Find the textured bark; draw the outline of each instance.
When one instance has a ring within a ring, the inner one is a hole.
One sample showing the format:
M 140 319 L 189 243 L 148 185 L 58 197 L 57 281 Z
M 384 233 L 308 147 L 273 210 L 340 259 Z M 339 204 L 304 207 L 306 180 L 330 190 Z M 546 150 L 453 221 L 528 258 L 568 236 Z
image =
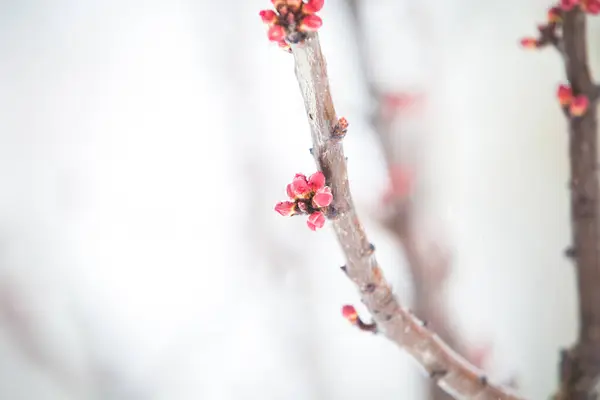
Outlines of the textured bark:
M 564 14 L 562 48 L 568 80 L 575 94 L 584 94 L 593 100 L 590 108 L 582 118 L 572 118 L 567 115 L 569 126 L 569 146 L 571 189 L 571 209 L 573 248 L 570 254 L 575 261 L 579 302 L 579 313 L 580 323 L 578 341 L 572 348 L 563 352 L 561 362 L 561 388 L 556 398 L 574 400 L 600 399 L 598 386 L 600 377 L 600 230 L 598 168 L 597 145 L 597 110 L 596 103 L 598 91 L 592 80 L 588 66 L 585 14 L 577 8 L 572 11 Z
M 519 398 L 509 389 L 490 384 L 482 373 L 462 358 L 412 314 L 398 303 L 376 260 L 373 246 L 369 241 L 354 208 L 348 180 L 346 162 L 341 139 L 332 134 L 338 121 L 330 92 L 325 61 L 321 51 L 318 35 L 312 34 L 304 42 L 292 45 L 296 74 L 304 101 L 312 136 L 313 146 L 312 153 L 319 169 L 323 171 L 334 195 L 332 224 L 346 259 L 347 264 L 345 270 L 348 276 L 359 288 L 363 302 L 372 315 L 379 331 L 410 354 L 439 387 L 456 399 L 502 400 Z

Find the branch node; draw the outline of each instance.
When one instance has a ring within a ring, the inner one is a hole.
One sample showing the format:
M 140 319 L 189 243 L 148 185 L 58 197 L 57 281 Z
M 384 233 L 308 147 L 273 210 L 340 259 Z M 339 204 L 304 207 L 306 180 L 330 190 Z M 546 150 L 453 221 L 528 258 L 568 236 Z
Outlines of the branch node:
M 573 259 L 576 257 L 577 253 L 577 252 L 574 246 L 568 246 L 564 251 L 564 255 L 569 259 Z
M 373 283 L 368 283 L 362 288 L 362 292 L 367 293 L 373 293 L 376 289 L 376 285 Z
M 448 374 L 448 370 L 444 369 L 433 369 L 435 370 L 431 370 L 429 374 L 431 379 L 435 381 L 437 381 L 441 379 Z
M 347 132 L 348 127 L 349 125 L 346 119 L 346 118 L 343 117 L 339 119 L 338 120 L 332 131 L 332 139 L 335 139 L 340 140 L 344 138 Z

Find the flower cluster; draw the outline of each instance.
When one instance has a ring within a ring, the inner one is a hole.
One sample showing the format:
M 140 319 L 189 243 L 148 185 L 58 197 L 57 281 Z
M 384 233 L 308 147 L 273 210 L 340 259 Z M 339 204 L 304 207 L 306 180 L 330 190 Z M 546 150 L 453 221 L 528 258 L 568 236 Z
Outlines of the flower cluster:
M 307 33 L 317 31 L 322 25 L 322 21 L 320 17 L 315 14 L 322 9 L 325 0 L 309 0 L 305 2 L 302 0 L 271 0 L 275 10 L 262 10 L 259 14 L 263 22 L 269 26 L 268 35 L 269 40 L 276 42 L 284 49 L 290 51 L 289 43 L 296 43 L 300 42 L 306 38 Z
M 539 34 L 538 38 L 528 37 L 521 39 L 521 46 L 528 49 L 535 49 L 543 47 L 548 44 L 552 44 L 556 45 L 558 42 L 558 34 L 557 30 L 561 27 L 563 14 L 565 12 L 571 11 L 576 7 L 580 7 L 583 12 L 593 15 L 600 15 L 600 0 L 560 0 L 558 4 L 549 9 L 547 15 L 547 23 L 538 26 Z
M 307 226 L 314 231 L 323 227 L 326 220 L 324 209 L 332 203 L 333 199 L 331 188 L 325 185 L 325 175 L 320 171 L 313 174 L 307 179 L 305 175 L 301 174 L 296 174 L 292 182 L 287 185 L 287 194 L 291 201 L 280 202 L 276 204 L 275 211 L 284 216 L 291 216 L 304 214 L 308 214 Z
M 568 85 L 561 84 L 557 91 L 557 95 L 559 102 L 562 107 L 568 107 L 569 114 L 572 116 L 577 117 L 583 116 L 587 110 L 589 106 L 589 98 L 583 95 L 574 96 L 571 87 Z

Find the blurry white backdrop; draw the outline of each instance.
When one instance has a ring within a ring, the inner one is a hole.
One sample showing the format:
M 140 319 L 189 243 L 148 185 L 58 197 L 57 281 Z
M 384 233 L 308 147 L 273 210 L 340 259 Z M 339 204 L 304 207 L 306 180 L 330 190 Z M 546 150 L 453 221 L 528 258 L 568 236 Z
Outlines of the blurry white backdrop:
M 293 58 L 268 42 L 257 12 L 271 4 L 266 0 L 85 0 L 5 0 L 0 3 L 0 398 L 13 400 L 96 399 L 218 400 L 263 399 L 418 399 L 422 390 L 415 364 L 391 342 L 353 330 L 338 314 L 342 303 L 359 303 L 355 289 L 337 268 L 344 262 L 330 227 L 313 234 L 300 219 L 284 219 L 272 211 L 274 203 L 283 199 L 285 184 L 297 172 L 311 173 L 315 168 L 309 153 L 310 137 L 293 69 Z M 544 20 L 547 0 L 491 2 L 468 0 L 444 1 L 368 0 L 362 9 L 368 25 L 369 61 L 382 88 L 425 88 L 431 103 L 420 123 L 428 133 L 418 139 L 425 174 L 419 184 L 431 233 L 452 251 L 453 265 L 447 307 L 455 327 L 468 343 L 493 342 L 494 354 L 487 368 L 496 381 L 517 376 L 522 394 L 532 399 L 546 399 L 555 387 L 559 349 L 572 343 L 576 329 L 573 267 L 561 255 L 569 243 L 565 123 L 553 96 L 563 73 L 561 62 L 551 49 L 528 54 L 518 47 L 519 37 L 535 34 L 535 24 Z M 344 1 L 327 0 L 321 36 L 338 113 L 352 123 L 346 142 L 351 182 L 359 209 L 386 273 L 404 302 L 410 303 L 411 285 L 394 241 L 377 222 L 377 208 L 387 179 L 380 149 L 366 118 L 369 104 L 356 60 L 358 56 Z M 599 66 L 598 22 L 591 26 L 593 67 Z

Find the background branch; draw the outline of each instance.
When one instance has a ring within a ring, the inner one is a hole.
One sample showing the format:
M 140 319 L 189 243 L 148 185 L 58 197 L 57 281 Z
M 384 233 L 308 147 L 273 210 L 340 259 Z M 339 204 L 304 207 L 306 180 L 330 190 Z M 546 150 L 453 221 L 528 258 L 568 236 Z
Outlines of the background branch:
M 328 82 L 326 66 L 317 34 L 311 34 L 305 41 L 291 46 L 295 61 L 296 74 L 304 101 L 312 136 L 313 146 L 312 153 L 318 166 L 324 173 L 334 195 L 332 222 L 336 235 L 346 257 L 347 264 L 345 270 L 348 276 L 360 289 L 362 299 L 378 327 L 388 338 L 407 351 L 427 372 L 434 382 L 446 392 L 456 398 L 499 399 L 518 399 L 510 390 L 489 383 L 483 374 L 454 351 L 418 319 L 398 303 L 374 256 L 374 247 L 369 241 L 355 211 L 347 177 L 346 161 L 341 140 L 332 136 L 337 120 Z
M 407 261 L 408 269 L 414 285 L 414 306 L 416 315 L 427 322 L 449 346 L 465 354 L 447 320 L 444 304 L 444 289 L 450 269 L 450 261 L 447 255 L 442 253 L 438 247 L 430 252 L 432 245 L 425 249 L 419 241 L 419 230 L 415 223 L 416 214 L 411 193 L 404 197 L 393 196 L 384 224 L 388 231 L 396 238 Z M 347 0 L 348 7 L 358 50 L 359 60 L 365 84 L 375 105 L 373 114 L 370 119 L 384 155 L 390 180 L 394 182 L 397 169 L 409 164 L 394 144 L 394 136 L 401 134 L 398 124 L 401 112 L 397 106 L 392 115 L 384 110 L 388 107 L 386 94 L 379 91 L 373 79 L 368 60 L 366 37 L 366 32 L 360 10 L 360 0 Z M 431 384 L 429 390 L 429 398 L 435 400 L 449 399 L 448 395 L 439 389 L 435 384 Z M 415 96 L 406 94 L 406 102 L 413 100 Z

